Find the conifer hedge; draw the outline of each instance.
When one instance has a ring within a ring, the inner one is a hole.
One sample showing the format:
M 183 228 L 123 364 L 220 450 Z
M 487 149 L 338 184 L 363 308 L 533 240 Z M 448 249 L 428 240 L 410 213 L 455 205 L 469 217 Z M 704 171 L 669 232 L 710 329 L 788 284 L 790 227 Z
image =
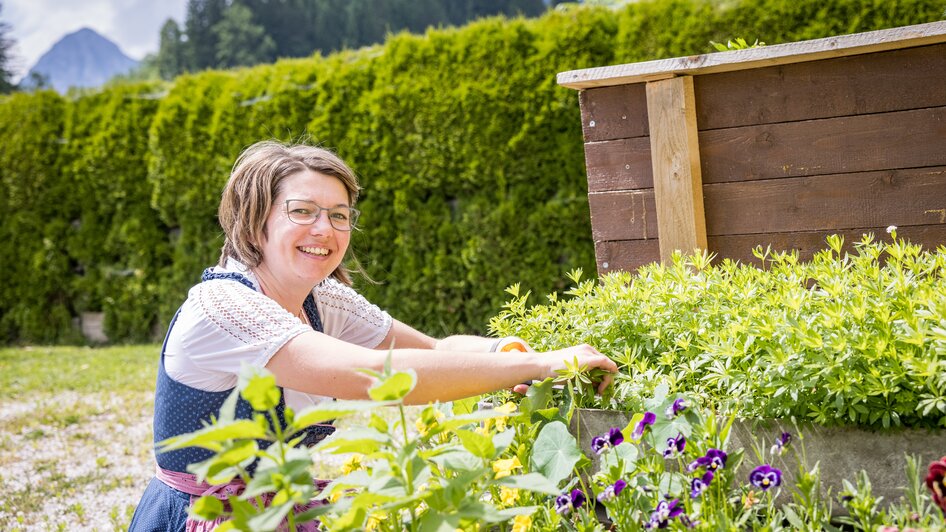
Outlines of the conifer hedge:
M 555 85 L 555 74 L 565 70 L 710 52 L 710 42 L 739 36 L 772 44 L 940 20 L 945 0 L 640 0 L 617 10 L 583 7 L 555 11 L 535 20 L 490 18 L 459 28 L 391 36 L 384 45 L 233 71 L 211 71 L 182 76 L 168 84 L 119 85 L 64 97 L 45 91 L 0 99 L 0 253 L 4 258 L 4 282 L 0 288 L 0 343 L 66 343 L 83 341 L 76 320 L 84 312 L 105 312 L 105 332 L 112 341 L 155 340 L 204 267 L 216 263 L 222 239 L 216 220 L 216 203 L 234 159 L 244 147 L 260 139 L 304 140 L 335 149 L 352 165 L 362 180 L 362 228 L 353 235 L 353 252 L 375 283 L 360 280 L 358 289 L 397 318 L 436 336 L 454 332 L 485 332 L 487 319 L 502 307 L 504 287 L 519 281 L 541 293 L 562 289 L 566 272 L 576 267 L 594 270 L 577 93 Z

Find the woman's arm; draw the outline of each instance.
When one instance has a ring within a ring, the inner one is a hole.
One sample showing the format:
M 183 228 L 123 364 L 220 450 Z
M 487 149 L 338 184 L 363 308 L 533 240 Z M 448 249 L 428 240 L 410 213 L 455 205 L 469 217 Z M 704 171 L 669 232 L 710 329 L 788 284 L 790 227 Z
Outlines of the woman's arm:
M 435 339 L 397 320 L 393 320 L 392 326 L 385 338 L 375 349 L 407 348 L 428 349 L 434 349 L 440 351 L 457 351 L 486 352 L 495 351 L 499 339 L 468 335 L 454 335 L 441 339 Z M 524 341 L 519 340 L 524 348 L 528 349 L 528 345 Z
M 410 368 L 417 372 L 418 381 L 415 389 L 406 399 L 407 404 L 424 404 L 434 401 L 449 401 L 513 387 L 523 382 L 557 376 L 556 370 L 565 369 L 565 363 L 577 359 L 579 364 L 592 368 L 601 368 L 613 373 L 617 371 L 615 363 L 587 344 L 545 353 L 523 353 L 513 357 L 486 352 L 462 351 L 439 351 L 434 354 L 427 350 L 415 348 L 398 348 L 388 351 L 367 349 L 315 332 L 307 332 L 297 336 L 285 344 L 270 360 L 265 367 L 275 374 L 278 385 L 303 392 L 345 399 L 366 399 L 368 390 L 373 383 L 373 378 L 356 370 L 363 368 L 381 371 L 390 351 L 394 370 Z M 599 392 L 610 384 L 612 378 L 606 377 L 599 386 Z

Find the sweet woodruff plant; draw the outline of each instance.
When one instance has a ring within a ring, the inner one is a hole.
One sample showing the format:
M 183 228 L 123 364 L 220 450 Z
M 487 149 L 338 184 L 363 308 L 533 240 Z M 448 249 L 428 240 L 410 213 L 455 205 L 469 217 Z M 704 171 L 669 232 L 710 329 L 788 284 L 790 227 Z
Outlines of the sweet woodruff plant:
M 539 350 L 586 342 L 612 357 L 621 368 L 612 395 L 597 397 L 580 387 L 564 390 L 564 401 L 579 406 L 634 411 L 660 384 L 724 411 L 746 417 L 781 418 L 793 416 L 826 425 L 946 427 L 946 304 L 946 246 L 930 252 L 897 237 L 893 227 L 893 243 L 882 243 L 865 234 L 850 253 L 842 252 L 843 238 L 829 236 L 826 248 L 804 263 L 794 254 L 754 249 L 762 268 L 725 259 L 714 263 L 710 255 L 675 256 L 671 264 L 645 266 L 635 273 L 620 272 L 581 282 L 579 271 L 570 276 L 575 285 L 562 296 L 550 294 L 546 303 L 531 306 L 517 285 L 509 289 L 513 297 L 489 324 L 493 334 L 521 336 Z

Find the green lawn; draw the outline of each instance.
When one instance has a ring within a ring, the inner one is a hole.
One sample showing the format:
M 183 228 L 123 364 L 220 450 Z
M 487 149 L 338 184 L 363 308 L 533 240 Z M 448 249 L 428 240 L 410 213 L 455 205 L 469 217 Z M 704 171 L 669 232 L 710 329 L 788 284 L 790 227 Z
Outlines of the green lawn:
M 160 345 L 134 345 L 101 348 L 79 347 L 40 347 L 0 348 L 0 400 L 17 399 L 35 393 L 55 393 L 70 391 L 81 393 L 98 392 L 109 390 L 119 393 L 153 390 L 156 376 L 156 365 Z

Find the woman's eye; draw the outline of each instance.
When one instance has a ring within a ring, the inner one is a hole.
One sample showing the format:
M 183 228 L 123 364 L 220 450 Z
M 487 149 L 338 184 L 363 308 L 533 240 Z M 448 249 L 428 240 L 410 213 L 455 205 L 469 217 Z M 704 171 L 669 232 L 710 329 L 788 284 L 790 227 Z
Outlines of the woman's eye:
M 294 209 L 290 212 L 293 214 L 305 215 L 309 215 L 311 212 L 309 209 L 299 208 L 295 209 Z
M 332 217 L 339 220 L 348 220 L 348 216 L 345 212 L 335 211 L 331 213 Z

